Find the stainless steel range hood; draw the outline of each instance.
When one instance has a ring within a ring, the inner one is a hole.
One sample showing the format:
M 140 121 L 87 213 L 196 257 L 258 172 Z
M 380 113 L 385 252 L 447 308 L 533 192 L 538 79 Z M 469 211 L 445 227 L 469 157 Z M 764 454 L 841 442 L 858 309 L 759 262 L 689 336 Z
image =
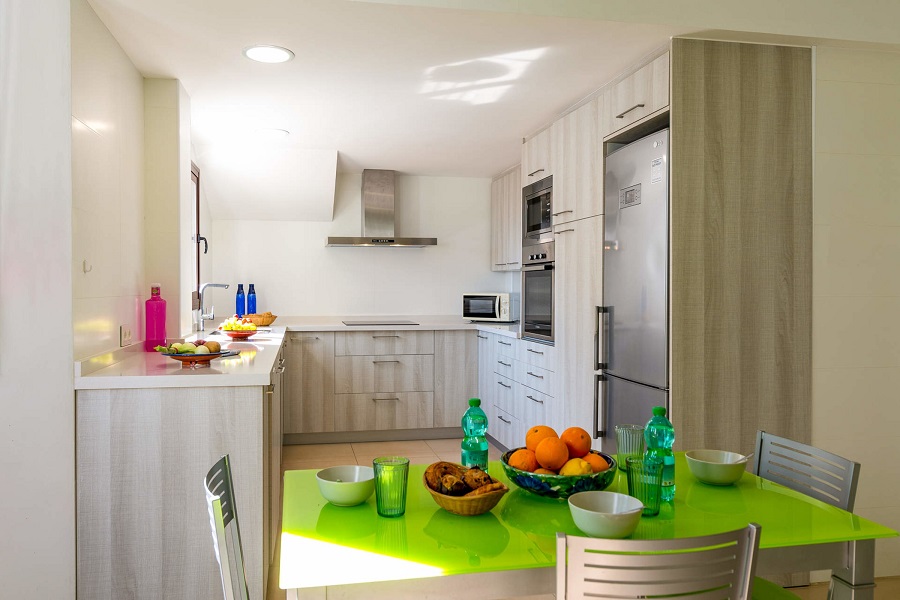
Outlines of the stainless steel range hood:
M 436 238 L 395 237 L 395 170 L 364 170 L 362 176 L 361 206 L 362 210 L 362 237 L 328 237 L 326 247 L 414 247 L 418 248 L 436 245 Z

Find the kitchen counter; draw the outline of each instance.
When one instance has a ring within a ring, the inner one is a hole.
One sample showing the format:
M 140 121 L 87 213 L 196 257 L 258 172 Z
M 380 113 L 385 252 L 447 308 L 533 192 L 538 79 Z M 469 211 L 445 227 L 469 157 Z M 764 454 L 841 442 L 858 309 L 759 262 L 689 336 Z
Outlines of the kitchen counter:
M 214 359 L 209 368 L 189 369 L 183 368 L 180 362 L 157 353 L 143 352 L 141 344 L 94 356 L 75 363 L 75 390 L 149 388 L 263 386 L 270 384 L 272 370 L 286 332 L 295 331 L 414 330 L 480 330 L 514 338 L 518 336 L 518 324 L 476 323 L 454 316 L 393 315 L 355 316 L 322 316 L 278 317 L 276 324 L 245 341 L 232 341 L 225 336 L 208 332 L 203 335 L 221 343 L 223 350 L 240 350 L 240 356 Z M 381 325 L 347 326 L 342 320 L 368 321 L 389 320 L 411 320 L 419 325 Z M 199 338 L 195 333 L 185 339 L 189 341 Z

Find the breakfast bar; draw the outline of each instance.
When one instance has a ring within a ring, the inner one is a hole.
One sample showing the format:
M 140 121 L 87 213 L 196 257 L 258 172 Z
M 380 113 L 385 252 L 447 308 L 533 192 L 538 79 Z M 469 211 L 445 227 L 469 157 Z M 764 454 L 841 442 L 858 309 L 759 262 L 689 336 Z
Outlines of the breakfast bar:
M 361 505 L 343 508 L 331 505 L 320 495 L 315 482 L 315 470 L 285 471 L 284 482 L 280 585 L 294 599 L 323 598 L 338 590 L 341 598 L 419 598 L 427 591 L 428 598 L 459 598 L 463 589 L 467 598 L 493 598 L 550 593 L 555 590 L 555 532 L 584 535 L 574 524 L 566 502 L 538 497 L 510 483 L 498 462 L 490 463 L 490 473 L 511 489 L 489 513 L 472 517 L 452 515 L 437 506 L 421 482 L 426 465 L 410 466 L 406 515 L 392 520 L 376 516 L 374 496 Z M 856 586 L 838 586 L 836 598 L 873 599 L 875 539 L 897 536 L 896 531 L 745 472 L 734 486 L 712 486 L 699 482 L 690 474 L 682 452 L 676 458 L 676 496 L 674 502 L 664 503 L 659 516 L 642 518 L 633 539 L 664 539 L 698 536 L 740 528 L 754 521 L 762 526 L 758 574 L 798 570 L 833 569 Z M 621 472 L 608 490 L 623 492 L 627 486 Z

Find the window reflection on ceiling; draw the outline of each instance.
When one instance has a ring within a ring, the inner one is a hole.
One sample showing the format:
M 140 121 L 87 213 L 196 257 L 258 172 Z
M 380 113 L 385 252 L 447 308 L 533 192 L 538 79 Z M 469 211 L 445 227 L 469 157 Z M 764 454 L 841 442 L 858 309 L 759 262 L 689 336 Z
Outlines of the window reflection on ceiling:
M 512 82 L 521 77 L 530 65 L 545 53 L 546 48 L 537 48 L 529 50 L 486 57 L 429 67 L 424 73 L 425 79 L 420 93 L 434 99 L 464 102 L 473 105 L 487 104 L 498 101 L 510 87 Z

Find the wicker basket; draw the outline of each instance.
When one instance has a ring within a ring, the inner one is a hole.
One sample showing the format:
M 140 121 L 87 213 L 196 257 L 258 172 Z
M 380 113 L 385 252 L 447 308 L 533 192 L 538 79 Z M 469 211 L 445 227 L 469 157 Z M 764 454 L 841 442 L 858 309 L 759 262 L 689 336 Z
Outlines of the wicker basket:
M 470 516 L 479 515 L 487 512 L 496 506 L 505 493 L 509 491 L 507 488 L 475 496 L 453 496 L 442 494 L 431 489 L 428 485 L 423 474 L 422 483 L 439 506 L 451 513 L 463 516 Z
M 258 327 L 262 326 L 266 326 L 270 325 L 276 320 L 277 316 L 269 312 L 259 314 L 249 314 L 244 316 L 247 318 L 254 324 Z

